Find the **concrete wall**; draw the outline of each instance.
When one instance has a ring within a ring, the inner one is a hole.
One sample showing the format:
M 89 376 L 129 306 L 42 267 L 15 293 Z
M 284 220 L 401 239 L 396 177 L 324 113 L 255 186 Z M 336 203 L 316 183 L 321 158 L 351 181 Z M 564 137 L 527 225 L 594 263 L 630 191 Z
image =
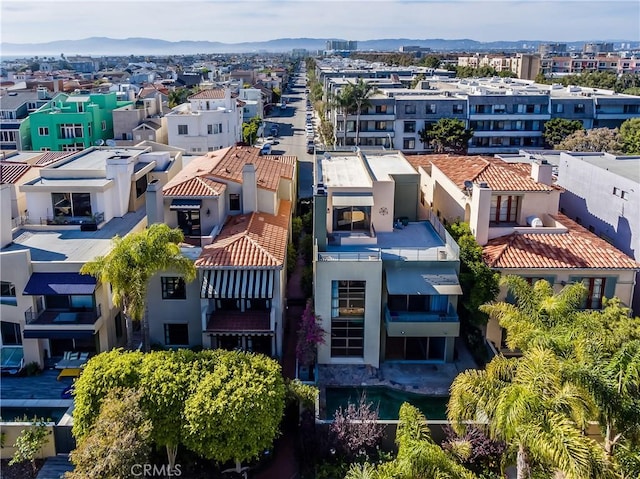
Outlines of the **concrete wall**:
M 4 436 L 4 445 L 2 449 L 2 458 L 5 459 L 13 458 L 17 450 L 13 447 L 17 439 L 21 434 L 23 430 L 30 427 L 33 423 L 23 422 L 0 422 L 0 427 Z M 41 459 L 56 456 L 56 450 L 53 432 L 54 428 L 54 422 L 46 423 L 47 437 L 47 441 L 35 457 Z

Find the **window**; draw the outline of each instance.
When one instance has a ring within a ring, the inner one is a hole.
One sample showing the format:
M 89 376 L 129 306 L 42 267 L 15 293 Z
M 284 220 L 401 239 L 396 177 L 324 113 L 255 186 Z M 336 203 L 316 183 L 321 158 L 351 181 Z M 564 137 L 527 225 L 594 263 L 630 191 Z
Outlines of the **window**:
M 564 105 L 562 104 L 556 104 L 555 107 L 555 112 L 558 113 L 563 113 L 564 111 Z
M 408 150 L 415 149 L 415 139 L 413 138 L 404 138 L 403 141 L 403 149 Z
M 333 207 L 333 227 L 334 231 L 348 231 L 361 230 L 368 231 L 370 227 L 370 222 L 371 206 L 349 206 L 345 207 Z
M 92 214 L 90 193 L 52 193 L 53 213 L 55 217 L 91 216 Z
M 194 209 L 188 210 L 177 211 L 178 222 L 178 226 L 182 231 L 184 235 L 189 236 L 198 236 L 201 234 L 200 211 L 199 209 Z
M 0 141 L 5 142 L 12 142 L 12 143 L 16 142 L 17 134 L 16 136 L 16 131 L 7 130 L 3 130 L 1 131 L 0 132 Z
M 230 194 L 229 197 L 229 209 L 233 211 L 239 211 L 240 209 L 240 195 L 238 194 Z
M 106 120 L 102 120 L 101 125 L 102 131 L 106 131 L 107 129 L 107 124 Z
M 123 314 L 119 313 L 114 317 L 114 322 L 116 338 L 122 338 L 123 336 L 123 320 L 122 315 Z
M 623 112 L 626 114 L 630 114 L 630 113 L 634 114 L 638 113 L 639 106 L 635 104 L 633 105 L 624 105 L 623 108 Z
M 582 282 L 586 287 L 588 291 L 586 299 L 583 305 L 584 309 L 600 309 L 602 306 L 602 301 L 604 292 L 605 282 L 605 278 L 584 278 Z
M 162 299 L 186 299 L 186 288 L 184 278 L 180 277 L 166 277 L 162 276 L 161 279 L 162 295 Z
M 585 105 L 581 103 L 579 103 L 574 105 L 574 113 L 585 113 Z
M 376 105 L 375 108 L 375 113 L 378 114 L 383 114 L 387 113 L 387 105 Z
M 454 104 L 453 107 L 453 113 L 456 114 L 460 114 L 464 113 L 464 105 L 462 104 Z
M 502 104 L 497 104 L 493 106 L 493 113 L 496 114 L 501 114 L 506 113 L 506 105 Z
M 165 345 L 187 346 L 189 345 L 188 324 L 164 324 L 165 341 Z
M 19 324 L 5 321 L 0 321 L 0 332 L 3 345 L 22 345 L 22 337 Z
M 214 134 L 219 134 L 223 132 L 222 123 L 218 123 L 213 125 L 214 129 L 213 130 Z
M 188 125 L 178 125 L 178 135 L 188 135 Z
M 213 134 L 213 126 L 214 125 L 210 124 L 208 125 L 207 126 L 207 134 L 209 135 Z
M 362 357 L 364 349 L 364 325 L 365 303 L 365 281 L 332 281 L 331 313 L 332 317 L 331 326 L 331 357 Z
M 531 105 L 526 105 L 526 113 L 534 113 L 535 111 L 535 105 L 529 104 Z
M 491 197 L 490 221 L 497 223 L 504 222 L 515 222 L 517 219 L 517 214 L 520 196 L 510 196 L 496 195 Z
M 84 135 L 83 130 L 83 126 L 80 124 L 61 124 L 60 127 L 60 135 L 59 135 L 61 139 L 67 139 L 82 138 Z
M 416 108 L 415 104 L 406 104 L 405 107 L 405 113 L 408 114 L 415 114 L 416 112 Z
M 0 304 L 10 305 L 17 306 L 17 300 L 16 295 L 15 286 L 12 282 L 0 281 Z
M 415 133 L 416 129 L 416 122 L 414 121 L 405 121 L 404 124 L 404 132 L 407 133 Z
M 147 187 L 147 177 L 148 176 L 144 175 L 136 181 L 136 198 L 138 198 L 142 196 L 146 191 Z
M 49 136 L 49 128 L 47 127 L 40 127 L 39 126 L 38 131 L 39 136 Z
M 437 105 L 435 104 L 427 104 L 426 107 L 426 114 L 435 114 L 437 111 Z
M 374 129 L 378 131 L 386 131 L 387 129 L 387 122 L 385 121 L 376 121 L 374 125 Z

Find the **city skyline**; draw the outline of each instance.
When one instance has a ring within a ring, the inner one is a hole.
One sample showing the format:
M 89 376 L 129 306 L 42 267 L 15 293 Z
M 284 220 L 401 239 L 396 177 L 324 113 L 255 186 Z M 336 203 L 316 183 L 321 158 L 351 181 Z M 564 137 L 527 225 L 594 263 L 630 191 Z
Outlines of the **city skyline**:
M 0 4 L 2 33 L 0 37 L 1 43 L 44 43 L 59 40 L 75 40 L 93 37 L 125 38 L 138 37 L 177 41 L 184 40 L 234 43 L 266 41 L 281 38 L 336 38 L 359 41 L 388 38 L 427 39 L 457 39 L 466 38 L 482 42 L 499 41 L 556 41 L 560 42 L 619 39 L 640 41 L 640 3 L 635 1 L 596 1 L 568 0 L 551 2 L 534 0 L 478 1 L 474 0 L 441 2 L 396 0 L 306 1 L 242 0 L 232 3 L 215 0 L 200 0 L 181 2 L 170 0 L 103 1 L 99 0 L 71 1 L 41 0 L 37 2 L 30 1 L 4 0 Z

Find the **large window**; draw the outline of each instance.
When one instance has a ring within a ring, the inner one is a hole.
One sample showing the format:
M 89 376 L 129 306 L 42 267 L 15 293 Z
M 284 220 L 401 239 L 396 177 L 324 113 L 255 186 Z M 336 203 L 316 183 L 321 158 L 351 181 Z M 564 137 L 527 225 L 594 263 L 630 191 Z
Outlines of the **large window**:
M 506 222 L 516 222 L 520 196 L 493 195 L 491 199 L 490 221 L 497 223 Z
M 186 288 L 184 279 L 181 277 L 166 277 L 162 276 L 161 279 L 162 295 L 162 299 L 186 299 Z
M 331 357 L 362 357 L 364 348 L 364 326 L 365 304 L 365 281 L 332 281 L 331 312 L 332 317 L 331 324 Z
M 3 345 L 22 345 L 22 336 L 20 330 L 20 325 L 17 323 L 8 322 L 4 321 L 0 321 L 0 331 Z
M 178 135 L 188 135 L 188 125 L 178 125 Z
M 201 232 L 200 223 L 200 212 L 198 208 L 193 210 L 187 210 L 177 211 L 178 221 L 178 226 L 186 236 L 199 236 Z
M 17 306 L 17 302 L 15 286 L 12 282 L 0 281 L 0 304 L 10 305 Z
M 230 194 L 229 197 L 229 207 L 231 211 L 239 211 L 240 209 L 240 195 L 238 194 Z
M 416 129 L 416 121 L 405 121 L 404 124 L 404 132 L 407 133 L 415 133 Z
M 405 113 L 408 114 L 415 114 L 416 112 L 416 105 L 414 104 L 406 104 L 405 107 Z
M 53 213 L 55 217 L 91 216 L 92 214 L 90 193 L 52 193 Z
M 142 196 L 146 191 L 147 187 L 147 177 L 148 176 L 144 175 L 136 181 L 135 185 L 136 187 L 136 198 L 138 198 Z
M 371 207 L 367 206 L 348 206 L 346 207 L 333 207 L 333 214 L 334 217 L 333 226 L 334 231 L 344 231 L 363 230 L 368 231 L 370 226 L 370 221 Z
M 604 291 L 606 279 L 604 278 L 584 278 L 582 282 L 586 286 L 587 290 L 587 295 L 584 306 L 585 309 L 601 309 L 602 305 L 602 300 L 604 295 Z
M 189 346 L 188 324 L 173 324 L 165 323 L 164 326 L 165 341 L 165 345 L 184 346 Z
M 415 149 L 415 139 L 413 138 L 404 138 L 403 141 L 403 149 L 406 150 L 410 150 Z
M 65 139 L 82 138 L 84 135 L 83 130 L 83 126 L 80 124 L 61 124 L 60 127 L 60 138 Z
M 427 104 L 426 107 L 426 114 L 435 114 L 437 111 L 437 105 L 435 104 Z
M 376 105 L 375 108 L 375 113 L 380 114 L 387 113 L 387 105 Z

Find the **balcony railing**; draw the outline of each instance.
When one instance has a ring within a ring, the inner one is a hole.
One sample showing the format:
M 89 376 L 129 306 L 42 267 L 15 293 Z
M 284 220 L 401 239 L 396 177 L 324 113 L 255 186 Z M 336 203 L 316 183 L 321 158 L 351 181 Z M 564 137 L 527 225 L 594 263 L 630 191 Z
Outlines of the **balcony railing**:
M 318 261 L 324 262 L 333 261 L 381 261 L 381 254 L 379 250 L 378 251 L 360 252 L 318 252 Z
M 50 310 L 46 309 L 42 310 L 34 310 L 32 306 L 25 312 L 25 320 L 27 324 L 48 325 L 57 325 L 64 326 L 82 324 L 94 324 L 101 316 L 101 306 L 99 303 L 94 310 L 84 311 L 68 311 Z
M 453 311 L 401 311 L 389 310 L 388 306 L 385 306 L 385 318 L 387 322 L 405 323 L 426 322 L 458 322 L 460 317 Z
M 40 219 L 40 224 L 53 225 L 75 225 L 79 226 L 86 225 L 98 225 L 104 221 L 104 213 L 100 212 L 89 216 L 48 216 Z

